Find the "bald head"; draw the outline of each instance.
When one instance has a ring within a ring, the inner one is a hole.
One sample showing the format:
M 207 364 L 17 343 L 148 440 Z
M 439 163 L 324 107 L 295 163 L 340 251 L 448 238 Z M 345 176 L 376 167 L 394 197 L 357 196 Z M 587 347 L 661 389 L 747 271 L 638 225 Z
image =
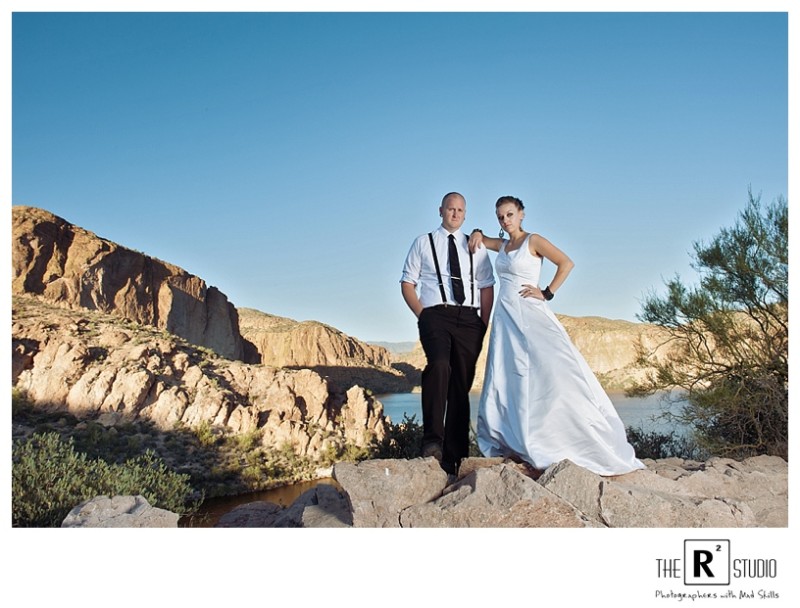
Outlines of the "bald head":
M 444 195 L 439 211 L 442 218 L 442 226 L 449 232 L 454 232 L 461 228 L 465 219 L 466 203 L 465 199 L 460 193 L 454 192 Z

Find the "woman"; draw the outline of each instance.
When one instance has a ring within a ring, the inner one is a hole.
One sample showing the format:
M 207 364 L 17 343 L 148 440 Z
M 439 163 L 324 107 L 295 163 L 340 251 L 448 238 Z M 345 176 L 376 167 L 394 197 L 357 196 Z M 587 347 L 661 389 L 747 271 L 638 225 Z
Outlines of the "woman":
M 488 457 L 499 456 L 522 459 L 539 470 L 565 459 L 600 475 L 617 475 L 644 468 L 627 440 L 624 426 L 607 395 L 547 303 L 559 289 L 574 266 L 570 258 L 543 237 L 523 231 L 524 207 L 522 200 L 505 195 L 496 202 L 497 217 L 501 227 L 501 238 L 490 238 L 475 230 L 469 244 L 476 250 L 481 244 L 498 253 L 495 266 L 499 281 L 482 394 L 479 406 L 477 440 L 482 453 Z M 543 258 L 557 266 L 554 278 L 543 290 L 538 287 Z M 509 239 L 502 239 L 504 230 Z

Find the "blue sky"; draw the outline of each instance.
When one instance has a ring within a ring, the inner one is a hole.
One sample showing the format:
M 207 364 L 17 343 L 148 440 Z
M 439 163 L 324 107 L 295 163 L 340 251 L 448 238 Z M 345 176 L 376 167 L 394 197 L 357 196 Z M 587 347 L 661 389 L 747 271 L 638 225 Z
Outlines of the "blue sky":
M 751 187 L 766 202 L 788 194 L 788 15 L 784 13 L 575 13 L 18 13 L 13 16 L 12 77 L 12 203 L 42 207 L 118 243 L 181 266 L 222 290 L 237 307 L 249 307 L 299 320 L 316 319 L 366 341 L 416 340 L 415 319 L 401 299 L 398 279 L 411 240 L 437 226 L 441 195 L 455 189 L 467 197 L 467 227 L 495 233 L 494 202 L 500 195 L 513 194 L 527 203 L 526 229 L 543 234 L 572 257 L 577 266 L 551 305 L 556 313 L 635 320 L 643 295 L 677 272 L 689 279 L 692 243 L 733 222 Z M 545 265 L 544 282 L 554 269 Z

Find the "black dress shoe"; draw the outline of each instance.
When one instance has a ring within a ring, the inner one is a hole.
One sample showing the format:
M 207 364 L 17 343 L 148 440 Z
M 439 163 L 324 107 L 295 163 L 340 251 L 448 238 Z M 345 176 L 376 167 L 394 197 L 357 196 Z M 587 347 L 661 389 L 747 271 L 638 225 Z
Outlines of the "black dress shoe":
M 431 443 L 426 445 L 422 447 L 422 458 L 432 457 L 441 462 L 443 456 L 442 449 L 440 445 L 435 443 Z

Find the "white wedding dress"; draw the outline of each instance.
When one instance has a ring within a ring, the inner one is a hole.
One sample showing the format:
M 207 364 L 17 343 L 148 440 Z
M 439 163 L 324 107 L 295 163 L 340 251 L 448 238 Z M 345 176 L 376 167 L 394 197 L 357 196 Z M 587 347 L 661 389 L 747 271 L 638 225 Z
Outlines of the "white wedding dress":
M 504 242 L 496 259 L 499 288 L 492 325 L 484 383 L 478 413 L 477 439 L 480 450 L 487 457 L 519 457 L 540 470 L 565 459 L 600 475 L 612 476 L 644 468 L 627 440 L 624 426 L 611 402 L 583 357 L 573 344 L 566 331 L 544 301 L 519 295 L 523 283 L 538 286 L 543 259 L 530 253 L 528 243 L 529 235 L 520 248 L 510 252 L 505 251 L 508 241 Z

